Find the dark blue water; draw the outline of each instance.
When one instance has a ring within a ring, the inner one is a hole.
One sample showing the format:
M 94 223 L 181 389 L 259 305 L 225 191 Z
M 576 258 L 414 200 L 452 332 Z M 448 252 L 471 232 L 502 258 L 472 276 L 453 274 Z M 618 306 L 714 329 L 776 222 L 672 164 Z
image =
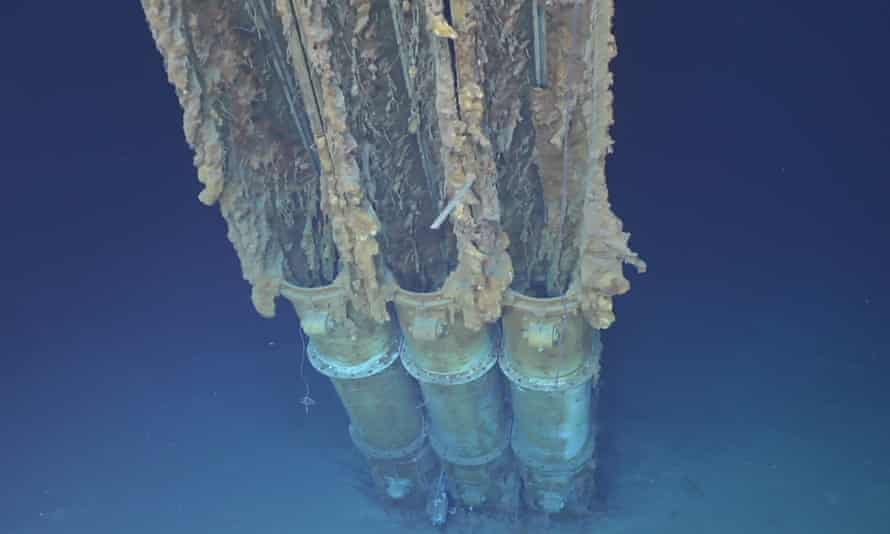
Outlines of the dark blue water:
M 714 3 L 695 0 L 684 3 L 618 1 L 616 23 L 616 151 L 608 166 L 612 203 L 650 268 L 617 303 L 618 323 L 606 333 L 600 460 L 606 503 L 589 525 L 559 525 L 565 532 L 886 533 L 890 524 L 890 282 L 887 147 L 890 140 L 890 79 L 885 68 L 890 7 L 870 0 L 845 9 L 837 3 L 783 2 Z M 316 404 L 307 415 L 302 406 L 296 316 L 283 305 L 273 322 L 256 316 L 219 213 L 196 202 L 199 185 L 182 135 L 180 111 L 137 3 L 11 3 L 4 13 L 2 86 L 2 180 L 0 295 L 6 301 L 0 327 L 0 534 L 63 533 L 271 533 L 420 531 L 422 526 L 384 511 L 364 494 L 362 462 L 350 445 L 345 415 L 329 385 L 312 371 L 308 376 Z M 472 516 L 454 532 L 500 532 Z

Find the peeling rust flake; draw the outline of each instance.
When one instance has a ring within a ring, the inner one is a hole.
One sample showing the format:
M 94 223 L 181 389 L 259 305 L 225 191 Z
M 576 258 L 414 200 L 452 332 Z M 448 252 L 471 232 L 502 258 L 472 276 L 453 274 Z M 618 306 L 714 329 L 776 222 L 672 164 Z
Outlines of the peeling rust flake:
M 273 317 L 279 282 L 285 279 L 304 285 L 318 285 L 334 279 L 333 264 L 336 260 L 330 224 L 319 210 L 319 178 L 313 168 L 313 147 L 302 140 L 294 123 L 297 117 L 287 111 L 288 86 L 272 64 L 273 33 L 270 19 L 262 20 L 242 2 L 232 0 L 211 2 L 158 0 L 143 0 L 143 6 L 154 37 L 183 110 L 186 139 L 194 151 L 198 177 L 205 187 L 198 198 L 207 205 L 218 203 L 228 229 L 228 237 L 237 252 L 245 279 L 253 285 L 252 301 L 260 314 Z
M 608 67 L 617 50 L 612 32 L 613 0 L 142 0 L 144 11 L 183 111 L 184 136 L 193 150 L 202 204 L 218 205 L 259 313 L 272 317 L 281 286 L 311 288 L 341 283 L 350 316 L 378 322 L 390 320 L 387 306 L 399 291 L 440 292 L 452 316 L 474 331 L 500 318 L 510 291 L 534 297 L 562 297 L 563 316 L 580 311 L 591 326 L 602 329 L 614 323 L 613 298 L 631 287 L 622 270 L 625 262 L 645 271 L 645 263 L 628 246 L 629 237 L 609 203 L 605 167 L 612 145 L 612 76 Z

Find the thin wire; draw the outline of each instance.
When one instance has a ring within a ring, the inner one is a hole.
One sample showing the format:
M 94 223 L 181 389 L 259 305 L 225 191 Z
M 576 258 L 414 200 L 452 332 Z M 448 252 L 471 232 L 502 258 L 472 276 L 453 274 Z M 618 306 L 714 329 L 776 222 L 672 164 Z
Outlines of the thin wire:
M 300 377 L 304 385 L 305 395 L 301 398 L 300 403 L 305 407 L 306 415 L 309 415 L 310 407 L 315 404 L 315 400 L 311 396 L 311 392 L 309 383 L 305 375 L 304 369 L 307 356 L 308 344 L 303 333 L 302 328 L 298 328 L 298 332 L 300 337 L 302 351 L 301 355 L 300 372 Z

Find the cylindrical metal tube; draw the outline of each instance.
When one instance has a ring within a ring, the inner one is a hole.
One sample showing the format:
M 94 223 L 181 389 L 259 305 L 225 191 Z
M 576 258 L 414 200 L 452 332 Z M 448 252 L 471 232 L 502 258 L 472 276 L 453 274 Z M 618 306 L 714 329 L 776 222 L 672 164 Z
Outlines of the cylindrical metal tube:
M 308 360 L 315 369 L 330 378 L 349 416 L 351 438 L 357 447 L 368 459 L 375 482 L 388 497 L 395 499 L 403 499 L 423 492 L 427 483 L 434 477 L 435 459 L 429 450 L 423 414 L 419 407 L 422 403 L 418 386 L 398 363 L 400 340 L 394 321 L 379 323 L 350 310 L 343 295 L 344 291 L 336 282 L 330 286 L 309 289 L 286 286 L 282 292 L 293 304 L 309 339 L 307 350 Z
M 591 388 L 589 382 L 584 382 L 573 387 L 560 391 L 541 391 L 527 390 L 515 384 L 511 384 L 511 393 L 513 401 L 514 424 L 512 435 L 512 446 L 514 450 L 521 451 L 522 458 L 527 462 L 543 465 L 556 465 L 570 461 L 582 452 L 590 432 L 591 422 Z
M 530 507 L 549 513 L 560 512 L 568 506 L 583 508 L 592 491 L 595 437 L 594 406 L 594 387 L 598 378 L 601 347 L 598 331 L 592 329 L 580 315 L 576 303 L 566 298 L 534 298 L 511 293 L 503 318 L 504 349 L 500 362 L 501 370 L 510 382 L 514 421 L 511 439 L 511 446 L 522 467 L 526 501 Z
M 501 379 L 497 371 L 493 367 L 477 379 L 463 384 L 446 385 L 420 382 L 427 412 L 432 423 L 431 436 L 435 449 L 444 457 L 458 461 L 478 459 L 505 445 L 504 419 L 503 398 Z
M 366 447 L 380 450 L 395 450 L 404 448 L 416 440 L 423 432 L 423 423 L 420 410 L 421 399 L 416 384 L 397 362 L 395 357 L 391 357 L 390 364 L 379 372 L 364 377 L 346 378 L 331 377 L 332 382 L 349 416 L 351 437 Z M 324 361 L 316 352 L 310 359 L 314 365 Z
M 509 434 L 501 378 L 495 367 L 497 357 L 495 341 L 489 326 L 477 331 L 466 328 L 461 320 L 450 312 L 450 302 L 436 293 L 419 294 L 402 291 L 396 297 L 396 305 L 406 344 L 401 362 L 410 374 L 419 381 L 430 423 L 430 441 L 433 448 L 446 465 L 454 494 L 464 506 L 475 507 L 488 503 L 496 506 L 505 499 L 505 493 L 518 491 L 516 480 L 504 482 L 505 477 L 493 477 L 492 469 L 503 470 L 504 456 L 508 449 Z

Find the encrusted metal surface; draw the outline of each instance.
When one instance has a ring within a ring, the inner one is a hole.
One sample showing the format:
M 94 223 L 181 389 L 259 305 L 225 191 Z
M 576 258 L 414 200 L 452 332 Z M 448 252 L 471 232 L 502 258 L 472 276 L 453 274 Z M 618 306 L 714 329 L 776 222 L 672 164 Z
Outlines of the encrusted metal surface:
M 612 99 L 609 63 L 616 51 L 611 29 L 613 0 L 561 0 L 547 3 L 516 0 L 142 0 L 147 18 L 184 112 L 185 137 L 194 149 L 202 202 L 219 204 L 259 313 L 271 317 L 282 283 L 311 288 L 343 278 L 351 308 L 378 322 L 388 321 L 386 306 L 398 288 L 414 291 L 442 291 L 468 328 L 476 330 L 500 317 L 507 288 L 534 296 L 576 295 L 585 320 L 598 329 L 613 323 L 612 297 L 629 289 L 621 264 L 645 265 L 627 246 L 628 236 L 609 205 L 604 161 L 611 148 Z M 444 224 L 430 228 L 439 213 Z
M 609 62 L 617 52 L 612 32 L 613 0 L 140 0 L 182 109 L 185 138 L 194 151 L 202 204 L 219 206 L 258 313 L 272 318 L 279 295 L 291 301 L 310 339 L 307 350 L 311 364 L 331 379 L 352 421 L 350 431 L 357 446 L 369 457 L 373 479 L 392 499 L 414 494 L 437 465 L 429 442 L 445 460 L 465 505 L 514 502 L 516 472 L 506 447 L 509 423 L 497 362 L 510 383 L 514 412 L 523 418 L 512 431 L 528 438 L 517 446 L 531 506 L 549 513 L 583 502 L 592 486 L 594 439 L 583 442 L 594 416 L 589 400 L 599 379 L 599 332 L 615 322 L 612 298 L 629 290 L 622 265 L 647 266 L 628 246 L 629 237 L 609 203 L 604 162 L 611 151 L 612 98 Z M 490 335 L 501 319 L 503 340 Z M 426 440 L 424 405 L 430 420 L 430 440 Z M 397 307 L 403 338 L 391 312 Z
M 279 282 L 286 279 L 305 287 L 331 282 L 335 275 L 338 258 L 330 220 L 320 209 L 321 192 L 314 145 L 305 109 L 301 105 L 301 89 L 287 73 L 282 56 L 274 51 L 284 46 L 279 24 L 263 15 L 259 5 L 267 6 L 263 1 L 245 2 L 233 0 L 142 0 L 143 7 L 170 80 L 182 105 L 185 137 L 193 149 L 198 178 L 204 187 L 198 198 L 207 205 L 218 204 L 228 228 L 228 236 L 240 260 L 244 276 L 251 284 L 254 305 L 263 316 L 273 316 Z

